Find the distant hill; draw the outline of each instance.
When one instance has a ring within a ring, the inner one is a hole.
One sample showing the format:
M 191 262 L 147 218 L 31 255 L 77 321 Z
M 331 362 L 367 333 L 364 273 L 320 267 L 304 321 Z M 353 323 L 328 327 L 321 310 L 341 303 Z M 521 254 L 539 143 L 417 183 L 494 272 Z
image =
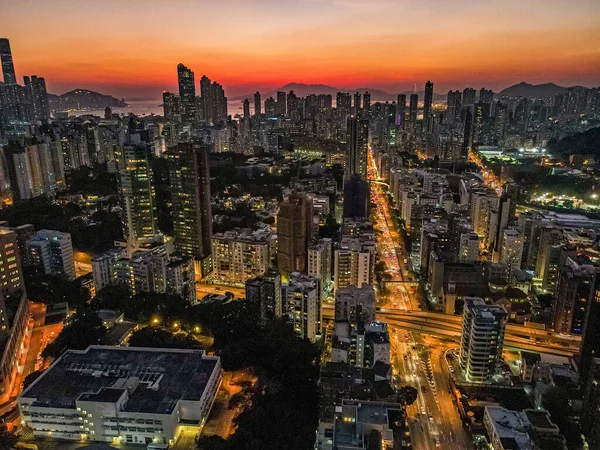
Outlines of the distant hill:
M 549 98 L 561 93 L 567 92 L 568 89 L 587 89 L 581 86 L 566 87 L 560 86 L 553 83 L 549 83 L 534 85 L 524 82 L 506 88 L 499 93 L 500 96 L 516 97 L 519 96 L 529 98 Z
M 335 101 L 336 94 L 339 92 L 344 92 L 353 94 L 358 91 L 362 95 L 368 91 L 371 97 L 371 103 L 376 102 L 395 101 L 399 93 L 406 94 L 408 96 L 414 92 L 408 91 L 396 93 L 390 93 L 373 88 L 358 88 L 354 89 L 346 88 L 339 88 L 322 84 L 289 83 L 277 89 L 266 93 L 261 93 L 263 100 L 270 97 L 276 98 L 277 91 L 282 91 L 288 93 L 291 89 L 299 97 L 305 97 L 310 94 L 321 95 L 331 95 Z M 231 98 L 230 100 L 242 100 L 246 98 L 252 99 L 253 93 L 252 94 L 242 95 Z M 434 98 L 439 99 L 445 98 L 446 95 L 434 94 Z M 418 92 L 420 100 L 422 99 L 424 92 Z
M 51 111 L 59 111 L 79 109 L 103 109 L 107 107 L 124 107 L 128 106 L 124 100 L 120 100 L 109 95 L 100 94 L 100 93 L 84 89 L 76 89 L 61 95 L 48 94 Z

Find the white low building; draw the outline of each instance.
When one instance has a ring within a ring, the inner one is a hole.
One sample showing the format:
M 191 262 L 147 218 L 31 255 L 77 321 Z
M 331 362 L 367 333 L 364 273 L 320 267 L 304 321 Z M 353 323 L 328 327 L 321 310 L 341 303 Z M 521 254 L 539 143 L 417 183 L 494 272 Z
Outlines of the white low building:
M 35 437 L 106 442 L 144 444 L 152 443 L 173 444 L 183 427 L 201 427 L 207 419 L 221 381 L 221 366 L 219 357 L 206 356 L 204 350 L 165 349 L 99 346 L 91 346 L 84 350 L 72 350 L 65 353 L 17 398 L 23 425 L 32 429 Z

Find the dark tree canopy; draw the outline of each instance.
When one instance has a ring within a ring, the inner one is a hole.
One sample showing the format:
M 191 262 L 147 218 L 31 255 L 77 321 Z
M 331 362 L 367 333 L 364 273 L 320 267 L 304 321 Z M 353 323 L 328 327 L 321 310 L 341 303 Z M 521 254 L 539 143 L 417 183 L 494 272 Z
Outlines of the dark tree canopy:
M 398 402 L 406 406 L 412 405 L 416 401 L 418 397 L 418 390 L 413 387 L 408 385 L 401 387 L 398 391 Z
M 42 357 L 52 357 L 56 358 L 69 349 L 85 349 L 90 345 L 97 345 L 104 344 L 106 340 L 107 330 L 98 316 L 94 311 L 85 306 L 80 306 L 75 314 L 69 320 L 56 339 L 45 348 L 42 353 Z
M 175 334 L 163 329 L 149 326 L 133 332 L 129 339 L 129 345 L 132 347 L 170 348 L 193 349 L 201 349 L 202 347 L 196 339 L 189 335 L 183 333 Z

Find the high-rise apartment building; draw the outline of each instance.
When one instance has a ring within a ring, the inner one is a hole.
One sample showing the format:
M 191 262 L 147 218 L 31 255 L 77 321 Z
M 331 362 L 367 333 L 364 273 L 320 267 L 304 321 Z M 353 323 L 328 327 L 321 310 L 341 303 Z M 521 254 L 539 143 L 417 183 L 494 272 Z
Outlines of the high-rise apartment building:
M 0 228 L 0 297 L 5 298 L 17 294 L 23 293 L 25 288 L 23 279 L 21 259 L 17 234 L 13 230 L 6 228 Z
M 501 306 L 487 304 L 481 298 L 473 297 L 465 297 L 460 352 L 460 364 L 467 382 L 483 382 L 496 372 L 497 366 L 501 360 L 507 316 L 506 310 Z
M 310 197 L 301 193 L 293 193 L 288 199 L 281 203 L 277 217 L 277 229 L 278 247 L 277 262 L 279 270 L 284 273 L 303 272 L 306 270 L 307 261 L 308 245 L 312 238 L 313 203 Z
M 96 292 L 98 292 L 108 286 L 115 285 L 117 282 L 117 274 L 115 268 L 115 266 L 118 260 L 124 257 L 124 252 L 118 249 L 114 249 L 98 255 L 94 256 L 91 261 L 94 284 Z
M 0 38 L 0 60 L 2 67 L 2 71 L 4 79 L 4 84 L 16 84 L 17 82 L 9 40 L 5 38 Z
M 348 218 L 368 218 L 369 193 L 369 187 L 367 181 L 358 175 L 352 175 L 344 181 L 343 217 Z
M 311 276 L 297 272 L 291 274 L 287 283 L 282 283 L 282 301 L 284 305 L 285 314 L 288 321 L 292 326 L 297 335 L 301 338 L 310 340 L 314 342 L 322 335 L 321 302 L 319 280 Z
M 447 95 L 447 116 L 446 120 L 448 123 L 452 123 L 460 121 L 461 111 L 461 104 L 462 96 L 460 91 L 454 91 L 450 90 Z
M 358 175 L 363 180 L 367 180 L 367 156 L 369 141 L 369 123 L 368 119 L 361 119 L 354 117 L 347 119 L 347 133 L 345 177 L 348 178 L 354 175 Z
M 124 233 L 132 249 L 142 243 L 156 240 L 159 233 L 157 223 L 157 213 L 153 173 L 150 158 L 150 149 L 144 145 L 132 146 L 127 145 L 120 148 L 115 154 L 118 170 L 118 191 L 121 204 Z
M 212 239 L 212 218 L 208 156 L 208 147 L 198 143 L 181 143 L 169 149 L 168 156 L 170 163 L 170 180 L 172 192 L 172 196 L 174 231 L 174 241 L 175 249 L 182 255 L 194 258 L 196 265 L 196 272 L 203 276 L 212 271 L 211 253 Z
M 341 248 L 335 250 L 334 255 L 334 289 L 336 293 L 340 289 L 350 286 L 355 286 L 360 287 L 371 284 L 374 270 L 374 248 L 375 244 L 373 240 L 363 237 L 346 237 L 342 239 Z
M 173 93 L 164 91 L 163 94 L 163 102 L 164 116 L 166 120 L 173 123 L 177 123 L 181 122 L 180 98 Z
M 406 94 L 398 94 L 397 98 L 396 115 L 396 125 L 403 129 L 405 128 L 406 114 Z
M 310 243 L 308 250 L 308 264 L 307 271 L 308 275 L 312 276 L 320 280 L 321 290 L 321 298 L 323 298 L 325 294 L 329 290 L 332 279 L 331 275 L 332 257 L 332 240 L 329 238 L 323 238 Z
M 70 234 L 52 230 L 39 230 L 27 244 L 30 263 L 41 270 L 44 274 L 60 275 L 64 276 L 68 281 L 75 279 L 76 275 L 72 242 Z
M 180 104 L 182 121 L 186 124 L 192 124 L 196 122 L 197 118 L 196 96 L 194 72 L 181 63 L 177 67 L 178 74 L 179 96 L 179 100 Z
M 365 285 L 359 288 L 355 286 L 350 286 L 338 290 L 335 295 L 335 322 L 347 321 L 352 327 L 359 323 L 370 323 L 375 320 L 376 310 L 376 304 L 375 291 L 371 285 Z
M 475 104 L 476 96 L 476 90 L 468 87 L 463 90 L 462 97 L 462 108 L 464 108 L 472 106 Z
M 500 255 L 500 263 L 506 265 L 509 274 L 514 270 L 520 269 L 522 257 L 524 240 L 522 235 L 518 230 L 512 229 L 505 229 L 502 236 L 502 243 Z
M 25 92 L 29 100 L 31 107 L 31 113 L 30 115 L 33 120 L 40 121 L 48 120 L 50 117 L 50 111 L 45 79 L 41 77 L 37 77 L 35 74 L 30 77 L 26 76 L 24 78 Z
M 222 281 L 232 283 L 245 283 L 248 279 L 264 275 L 269 268 L 271 260 L 271 252 L 272 234 L 270 230 L 261 230 L 253 231 L 249 229 L 237 229 L 215 234 L 212 238 L 212 250 L 213 276 Z
M 286 115 L 286 93 L 281 91 L 278 91 L 276 95 L 275 111 L 275 115 L 277 116 L 281 116 L 282 117 Z
M 357 91 L 354 95 L 353 114 L 354 117 L 358 117 L 362 108 L 361 103 L 361 94 Z
M 583 332 L 586 315 L 587 303 L 591 301 L 591 294 L 595 276 L 598 268 L 589 261 L 581 261 L 575 256 L 571 257 L 567 257 L 559 272 L 556 287 L 556 292 L 553 310 L 553 324 L 556 332 L 568 334 L 580 334 Z
M 262 322 L 275 318 L 281 317 L 284 312 L 284 306 L 282 302 L 282 282 L 280 272 L 274 269 L 269 269 L 263 276 L 252 279 L 246 281 L 245 287 L 246 295 L 246 300 L 259 306 L 259 312 Z
M 585 309 L 585 316 L 579 358 L 580 378 L 584 386 L 587 383 L 592 369 L 593 360 L 600 357 L 600 270 L 596 269 L 594 273 L 594 277 Z
M 417 125 L 418 109 L 418 94 L 415 93 L 410 95 L 409 102 L 409 116 L 410 126 L 413 132 L 415 130 Z

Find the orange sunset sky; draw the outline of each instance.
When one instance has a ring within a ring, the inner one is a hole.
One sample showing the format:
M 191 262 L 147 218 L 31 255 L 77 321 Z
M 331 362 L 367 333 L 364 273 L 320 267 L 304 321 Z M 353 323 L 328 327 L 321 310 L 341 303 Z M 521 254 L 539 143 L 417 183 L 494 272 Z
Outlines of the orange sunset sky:
M 321 83 L 348 89 L 363 87 L 378 88 L 392 93 L 409 90 L 416 82 L 420 89 L 427 79 L 434 81 L 436 92 L 443 93 L 452 88 L 485 86 L 497 90 L 522 81 L 534 83 L 553 82 L 563 85 L 600 86 L 600 0 L 418 0 L 110 0 L 0 0 L 0 37 L 10 38 L 17 77 L 34 74 L 45 77 L 49 92 L 61 93 L 74 88 L 87 88 L 125 98 L 160 99 L 162 90 L 176 90 L 176 64 L 182 62 L 195 70 L 197 81 L 203 73 L 224 85 L 227 95 L 234 96 L 259 90 L 266 92 L 290 82 Z

